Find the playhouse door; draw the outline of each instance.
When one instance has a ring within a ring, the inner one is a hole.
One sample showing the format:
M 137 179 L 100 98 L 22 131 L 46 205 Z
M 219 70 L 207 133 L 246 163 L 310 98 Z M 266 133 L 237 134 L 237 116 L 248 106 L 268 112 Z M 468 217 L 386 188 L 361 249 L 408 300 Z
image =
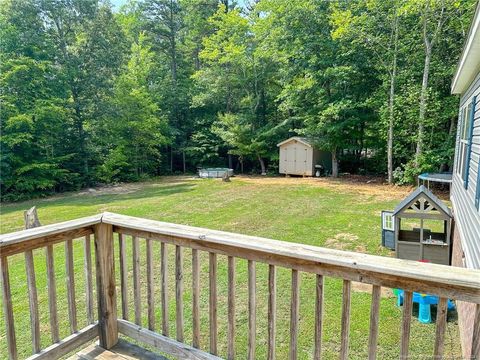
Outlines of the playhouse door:
M 393 213 L 392 211 L 382 211 L 382 246 L 386 247 L 392 250 L 395 250 L 395 231 L 394 227 L 395 225 Z

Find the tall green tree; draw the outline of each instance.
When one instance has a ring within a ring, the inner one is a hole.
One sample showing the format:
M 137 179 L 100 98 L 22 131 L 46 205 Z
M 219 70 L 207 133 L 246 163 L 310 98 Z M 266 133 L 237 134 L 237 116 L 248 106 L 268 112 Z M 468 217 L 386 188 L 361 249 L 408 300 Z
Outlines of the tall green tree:
M 156 173 L 160 158 L 160 148 L 168 142 L 167 133 L 167 121 L 161 114 L 152 94 L 152 88 L 150 84 L 155 65 L 153 53 L 145 35 L 140 33 L 138 40 L 132 44 L 130 59 L 122 72 L 116 80 L 114 95 L 112 103 L 113 116 L 108 116 L 105 120 L 104 132 L 112 134 L 108 145 L 108 154 L 100 167 L 100 178 L 107 182 L 116 181 L 136 180 L 148 174 Z
M 352 41 L 354 45 L 366 48 L 371 54 L 374 59 L 375 66 L 379 72 L 379 76 L 383 83 L 382 90 L 385 91 L 388 87 L 388 96 L 385 96 L 385 105 L 380 105 L 377 110 L 386 126 L 387 158 L 387 183 L 393 183 L 394 156 L 393 151 L 395 116 L 395 100 L 399 53 L 401 45 L 399 39 L 401 16 L 401 2 L 395 1 L 383 1 L 372 0 L 348 4 L 341 3 L 342 7 L 336 7 L 332 13 L 333 39 L 342 39 L 348 41 Z
M 227 10 L 223 4 L 210 20 L 215 32 L 204 39 L 204 48 L 200 54 L 200 59 L 206 65 L 193 76 L 202 92 L 195 97 L 194 102 L 206 105 L 216 102 L 218 110 L 218 117 L 211 130 L 220 137 L 229 148 L 229 153 L 258 160 L 262 174 L 266 175 L 266 164 L 265 159 L 271 157 L 275 147 L 276 141 L 280 139 L 277 134 L 281 128 L 275 115 L 272 102 L 272 88 L 269 83 L 274 70 L 272 61 L 262 53 L 252 27 L 253 22 L 257 20 L 257 13 L 252 13 L 250 18 L 243 16 L 239 8 Z

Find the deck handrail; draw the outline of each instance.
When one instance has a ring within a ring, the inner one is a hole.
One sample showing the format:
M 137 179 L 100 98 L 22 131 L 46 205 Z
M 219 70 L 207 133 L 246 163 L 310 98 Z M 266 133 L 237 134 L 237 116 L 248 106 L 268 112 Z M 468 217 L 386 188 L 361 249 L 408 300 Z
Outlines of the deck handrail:
M 72 334 L 67 343 L 59 341 L 57 328 L 51 347 L 40 351 L 38 339 L 38 315 L 33 314 L 32 339 L 35 359 L 61 355 L 84 339 L 90 340 L 97 332 L 102 346 L 109 348 L 116 343 L 119 332 L 144 342 L 171 350 L 180 358 L 217 359 L 216 277 L 217 255 L 226 255 L 228 259 L 228 358 L 235 358 L 235 327 L 230 323 L 235 317 L 235 257 L 248 260 L 249 321 L 248 346 L 248 358 L 255 358 L 255 300 L 256 284 L 255 261 L 269 264 L 268 359 L 275 359 L 275 326 L 276 292 L 275 275 L 277 266 L 292 269 L 292 288 L 290 358 L 296 360 L 299 311 L 299 271 L 317 275 L 314 359 L 320 358 L 324 276 L 340 278 L 344 280 L 342 312 L 341 359 L 348 358 L 351 281 L 373 284 L 369 346 L 369 359 L 375 359 L 378 333 L 378 313 L 381 287 L 400 288 L 405 291 L 405 303 L 402 324 L 401 356 L 407 356 L 410 330 L 412 292 L 422 292 L 440 296 L 435 347 L 435 356 L 442 354 L 445 327 L 447 299 L 455 299 L 476 304 L 475 325 L 480 325 L 480 270 L 467 269 L 331 249 L 215 230 L 175 224 L 105 212 L 97 215 L 31 229 L 0 235 L 0 257 L 3 298 L 10 358 L 16 359 L 15 337 L 14 330 L 7 328 L 13 324 L 12 307 L 9 303 L 8 256 L 25 252 L 31 311 L 37 312 L 35 280 L 31 250 L 43 247 L 47 249 L 47 264 L 53 264 L 52 245 L 64 241 L 67 256 L 67 274 L 72 272 L 72 239 L 84 238 L 86 264 L 90 264 L 90 235 L 94 234 L 96 260 L 98 317 L 98 322 L 89 314 L 88 337 L 83 329 L 79 330 L 83 337 L 76 337 L 76 324 L 72 328 Z M 166 296 L 166 244 L 175 245 L 176 327 L 176 340 L 169 339 L 167 317 L 163 322 L 161 335 L 154 332 L 152 240 L 162 244 L 162 314 L 168 313 L 168 300 Z M 210 354 L 199 350 L 199 251 L 209 252 Z M 183 344 L 183 248 L 192 248 L 193 304 L 193 347 Z M 142 328 L 140 313 L 138 239 L 147 240 L 148 329 Z M 125 236 L 132 236 L 135 322 L 128 321 L 125 259 Z M 117 319 L 113 234 L 118 234 L 121 287 L 122 316 Z M 473 334 L 472 355 L 480 356 L 479 344 L 478 334 Z M 69 298 L 69 317 L 76 319 L 75 298 Z M 87 290 L 88 311 L 92 311 L 91 274 Z M 49 285 L 53 293 L 50 303 L 55 302 L 55 290 Z M 69 295 L 75 295 L 73 280 Z M 56 314 L 55 304 L 52 311 Z
M 407 290 L 429 291 L 435 294 L 475 303 L 480 303 L 480 270 L 455 267 L 449 267 L 447 272 L 445 265 L 441 265 L 333 249 L 234 233 L 134 217 L 107 212 L 101 214 L 0 235 L 0 255 L 20 252 L 42 246 L 37 242 L 28 247 L 21 247 L 15 244 L 62 234 L 66 232 L 84 229 L 103 222 L 114 226 L 114 230 L 133 234 L 135 230 L 145 238 L 155 238 L 163 235 L 162 240 L 184 245 L 181 239 L 190 240 L 193 248 L 229 255 L 229 248 L 235 248 L 234 255 L 238 256 L 237 249 L 253 254 L 245 254 L 253 260 L 263 259 L 267 256 L 272 256 L 272 260 L 283 265 L 290 263 L 292 267 L 316 273 L 311 267 L 319 265 L 329 267 L 321 272 L 330 275 L 335 275 L 335 269 L 351 269 L 353 273 L 351 280 L 385 286 L 395 287 L 396 278 L 404 278 L 413 281 L 414 287 L 405 284 Z M 421 286 L 421 282 L 428 282 L 428 289 L 421 287 L 416 289 L 415 285 Z M 376 274 L 370 279 L 367 274 Z M 213 244 L 212 249 L 205 244 Z
M 143 238 L 159 239 L 163 241 L 207 251 L 259 261 L 263 260 L 271 264 L 294 268 L 304 271 L 338 277 L 348 276 L 349 280 L 402 289 L 425 292 L 475 303 L 480 303 L 480 271 L 470 269 L 427 263 L 326 248 L 228 232 L 151 220 L 105 212 L 101 221 L 114 226 L 114 231 Z M 423 286 L 427 282 L 429 287 Z

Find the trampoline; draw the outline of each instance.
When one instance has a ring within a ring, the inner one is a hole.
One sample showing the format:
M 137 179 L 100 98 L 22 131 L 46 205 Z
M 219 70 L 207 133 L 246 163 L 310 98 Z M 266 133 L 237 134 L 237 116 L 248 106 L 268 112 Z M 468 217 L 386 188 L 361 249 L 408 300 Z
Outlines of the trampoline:
M 427 188 L 430 189 L 430 182 L 442 183 L 449 184 L 449 187 L 452 182 L 452 173 L 448 172 L 444 172 L 446 173 L 424 173 L 418 176 L 417 181 L 417 185 L 420 186 L 420 180 L 422 181 L 422 185 L 426 186 L 425 185 L 425 182 L 427 182 Z
M 198 172 L 200 178 L 222 178 L 226 172 L 227 174 L 228 172 L 228 176 L 233 176 L 233 169 L 225 168 L 206 168 L 202 169 L 199 169 Z

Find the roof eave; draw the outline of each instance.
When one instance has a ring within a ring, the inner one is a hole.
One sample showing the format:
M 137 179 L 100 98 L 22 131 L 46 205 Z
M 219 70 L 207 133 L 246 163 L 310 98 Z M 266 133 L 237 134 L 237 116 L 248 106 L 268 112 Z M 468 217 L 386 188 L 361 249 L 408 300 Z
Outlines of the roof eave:
M 461 94 L 465 92 L 480 70 L 480 2 L 478 2 L 473 20 L 470 29 L 469 34 L 466 40 L 464 48 L 458 64 L 456 72 L 452 83 L 451 92 L 453 94 Z
M 291 137 L 277 144 L 277 147 L 279 147 L 285 144 L 294 140 L 298 142 L 302 143 L 307 146 L 310 147 L 312 147 L 313 146 L 302 138 L 301 137 L 293 136 L 295 137 Z

